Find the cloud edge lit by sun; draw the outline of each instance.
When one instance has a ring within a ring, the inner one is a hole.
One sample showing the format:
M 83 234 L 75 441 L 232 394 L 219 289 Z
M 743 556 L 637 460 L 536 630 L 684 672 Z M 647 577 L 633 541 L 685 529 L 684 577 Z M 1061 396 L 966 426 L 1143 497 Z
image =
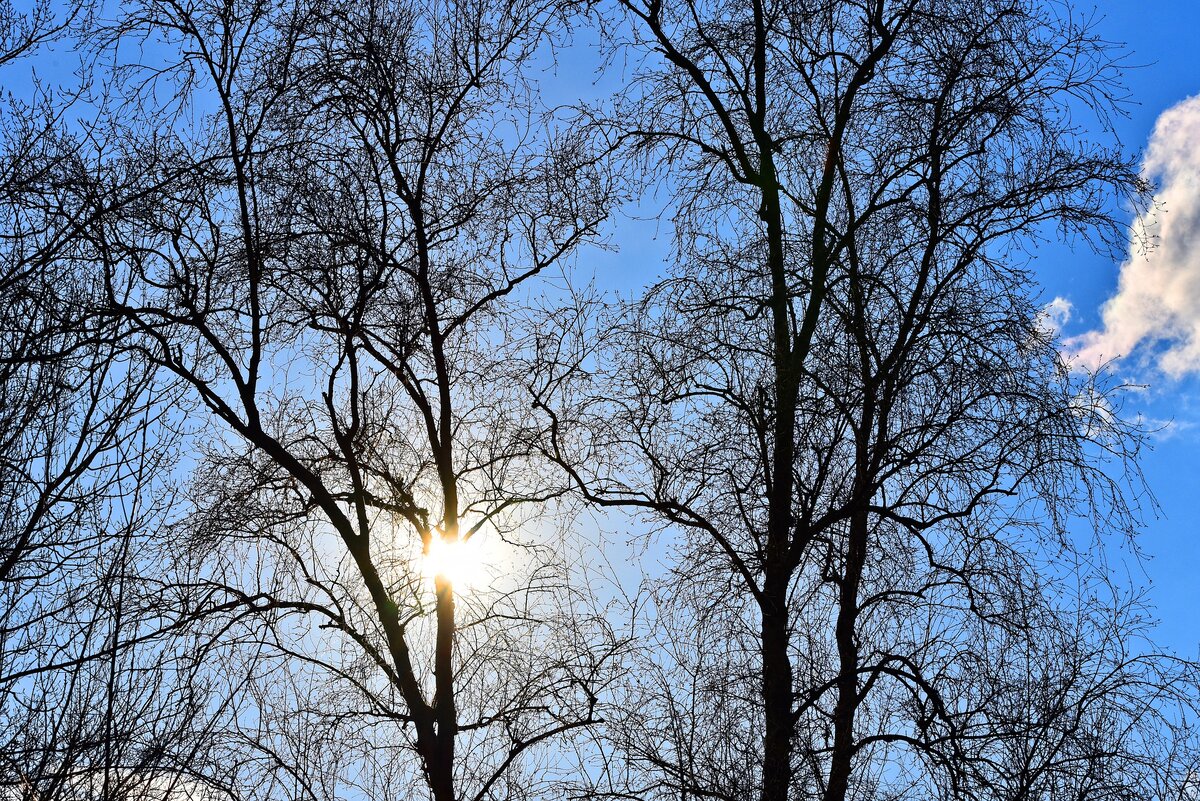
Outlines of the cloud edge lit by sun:
M 1110 362 L 1137 356 L 1173 378 L 1200 372 L 1200 94 L 1188 98 L 1159 114 L 1143 160 L 1143 174 L 1157 185 L 1154 204 L 1135 221 L 1127 258 L 1121 263 L 1116 292 L 1101 306 L 1101 327 L 1063 340 L 1063 353 L 1074 366 L 1094 370 Z

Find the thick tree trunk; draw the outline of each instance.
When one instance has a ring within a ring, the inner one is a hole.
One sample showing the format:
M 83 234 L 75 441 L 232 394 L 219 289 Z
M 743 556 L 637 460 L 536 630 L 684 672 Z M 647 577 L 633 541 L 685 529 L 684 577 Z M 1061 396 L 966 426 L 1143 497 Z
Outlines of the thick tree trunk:
M 779 189 L 768 148 L 761 159 L 762 201 L 760 213 L 767 230 L 774 350 L 776 412 L 774 421 L 768 525 L 761 609 L 762 694 L 764 706 L 764 726 L 761 801 L 787 801 L 792 782 L 794 741 L 793 708 L 793 671 L 789 651 L 789 621 L 788 594 L 793 571 L 792 552 L 795 437 L 798 390 L 789 293 L 786 273 L 783 223 Z
M 456 801 L 453 773 L 457 730 L 457 714 L 454 693 L 453 658 L 453 644 L 455 628 L 455 608 L 453 587 L 450 580 L 438 575 L 435 579 L 437 625 L 435 649 L 435 682 L 434 715 L 437 722 L 434 759 L 430 761 L 430 784 L 436 801 Z
M 838 694 L 833 717 L 833 738 L 831 760 L 823 801 L 845 801 L 850 779 L 855 746 L 854 733 L 855 715 L 859 701 L 857 676 L 859 664 L 859 654 L 856 639 L 857 605 L 857 574 L 851 581 L 848 575 L 842 585 L 835 635 L 839 662 L 839 668 L 836 684 Z M 848 561 L 856 558 L 853 542 Z
M 866 507 L 867 490 L 866 465 L 868 454 L 865 439 L 860 435 L 857 450 L 858 466 L 853 501 L 856 507 L 851 514 L 844 568 L 839 587 L 839 604 L 835 630 L 835 637 L 839 663 L 836 681 L 837 696 L 833 718 L 833 739 L 830 766 L 823 801 L 845 801 L 849 786 L 856 743 L 854 733 L 856 711 L 860 702 L 858 684 L 860 656 L 857 639 L 858 605 L 859 589 L 866 557 L 869 528 L 869 519 Z M 873 408 L 869 403 L 864 418 L 873 413 Z
M 774 599 L 762 609 L 761 652 L 763 670 L 762 693 L 764 705 L 765 727 L 763 742 L 763 781 L 761 801 L 787 801 L 792 778 L 793 734 L 792 707 L 793 671 L 788 650 L 789 640 L 786 598 L 786 579 L 781 587 L 768 579 L 765 595 Z
M 429 784 L 434 801 L 456 801 L 453 776 L 453 738 L 438 736 L 434 748 L 435 752 L 432 758 L 426 761 Z M 443 748 L 444 743 L 449 745 L 448 749 Z

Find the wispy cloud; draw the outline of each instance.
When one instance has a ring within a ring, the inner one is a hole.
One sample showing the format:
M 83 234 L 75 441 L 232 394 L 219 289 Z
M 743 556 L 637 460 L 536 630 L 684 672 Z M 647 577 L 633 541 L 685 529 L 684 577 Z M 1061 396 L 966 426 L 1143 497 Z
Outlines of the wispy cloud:
M 1073 304 L 1067 299 L 1057 295 L 1053 300 L 1043 307 L 1039 316 L 1039 325 L 1049 333 L 1053 335 L 1059 333 L 1070 320 L 1073 313 Z
M 1158 119 L 1145 156 L 1143 172 L 1158 185 L 1155 208 L 1145 213 L 1139 222 L 1153 244 L 1147 251 L 1135 245 L 1120 271 L 1117 292 L 1102 307 L 1102 328 L 1066 340 L 1064 349 L 1080 363 L 1093 368 L 1106 361 L 1126 357 L 1138 350 L 1167 374 L 1178 377 L 1200 371 L 1200 96 L 1190 98 L 1165 111 Z

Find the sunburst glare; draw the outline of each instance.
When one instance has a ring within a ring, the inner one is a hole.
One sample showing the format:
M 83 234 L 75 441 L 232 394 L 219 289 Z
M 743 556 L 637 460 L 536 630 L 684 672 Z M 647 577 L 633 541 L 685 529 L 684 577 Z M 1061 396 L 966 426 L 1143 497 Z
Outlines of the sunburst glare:
M 488 581 L 488 573 L 483 550 L 475 540 L 449 539 L 434 535 L 422 557 L 422 574 L 430 580 L 441 577 L 449 581 L 456 592 L 482 587 Z

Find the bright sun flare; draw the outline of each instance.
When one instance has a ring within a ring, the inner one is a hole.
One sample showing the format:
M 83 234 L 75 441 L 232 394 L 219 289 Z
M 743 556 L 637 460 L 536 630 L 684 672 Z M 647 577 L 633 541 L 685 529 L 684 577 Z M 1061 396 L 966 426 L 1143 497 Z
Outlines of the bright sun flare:
M 447 579 L 458 592 L 483 584 L 487 577 L 481 551 L 473 541 L 447 540 L 435 535 L 431 540 L 427 551 L 422 557 L 422 573 L 431 580 L 439 576 Z

